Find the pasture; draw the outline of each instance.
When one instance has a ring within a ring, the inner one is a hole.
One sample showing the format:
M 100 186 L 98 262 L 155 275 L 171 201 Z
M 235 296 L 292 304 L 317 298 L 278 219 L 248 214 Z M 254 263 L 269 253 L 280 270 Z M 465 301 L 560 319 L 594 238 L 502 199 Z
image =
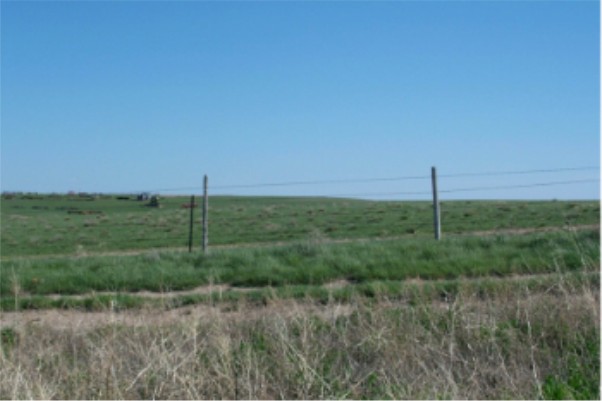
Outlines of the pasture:
M 1 235 L 2 257 L 45 255 L 77 255 L 130 250 L 185 248 L 188 243 L 190 209 L 182 207 L 190 202 L 190 196 L 160 198 L 160 208 L 149 208 L 146 201 L 139 202 L 134 195 L 127 196 L 129 200 L 119 200 L 125 196 L 101 196 L 97 197 L 18 195 L 11 198 L 3 197 L 1 207 Z M 211 245 L 231 245 L 299 241 L 313 235 L 326 239 L 370 239 L 395 237 L 432 236 L 432 204 L 424 201 L 396 202 L 327 198 L 209 197 L 209 241 Z M 450 201 L 441 204 L 443 235 L 499 230 L 556 228 L 599 224 L 599 203 L 590 201 Z M 195 241 L 197 248 L 201 238 L 200 210 L 196 210 L 194 230 Z
M 18 195 L 2 201 L 2 261 L 0 265 L 1 350 L 0 355 L 0 398 L 123 399 L 285 398 L 420 399 L 444 398 L 599 399 L 600 310 L 599 306 L 600 262 L 599 203 L 594 201 L 458 201 L 442 203 L 443 240 L 432 239 L 432 208 L 428 202 L 383 202 L 327 198 L 211 197 L 209 213 L 210 253 L 187 252 L 190 197 L 163 197 L 158 208 L 147 207 L 145 202 L 111 196 L 90 197 Z M 195 243 L 200 243 L 200 209 L 195 215 Z

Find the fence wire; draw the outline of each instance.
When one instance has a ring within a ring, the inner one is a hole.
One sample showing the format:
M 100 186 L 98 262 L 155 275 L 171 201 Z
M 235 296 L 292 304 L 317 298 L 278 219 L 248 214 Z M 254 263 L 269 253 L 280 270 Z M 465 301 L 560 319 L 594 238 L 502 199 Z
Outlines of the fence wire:
M 433 216 L 431 175 L 408 175 L 404 176 L 351 179 L 309 180 L 248 184 L 224 185 L 209 185 L 209 245 L 247 243 L 278 243 L 319 238 L 333 240 L 383 238 L 429 235 L 433 234 Z M 183 248 L 188 246 L 190 232 L 189 213 L 190 193 L 200 195 L 203 188 L 192 186 L 129 192 L 129 211 L 123 213 L 118 206 L 113 212 L 108 209 L 100 216 L 66 214 L 54 223 L 49 223 L 41 217 L 39 225 L 30 227 L 34 233 L 25 239 L 18 238 L 9 229 L 26 223 L 27 219 L 19 217 L 19 208 L 11 209 L 17 217 L 12 222 L 10 215 L 4 215 L 4 207 L 10 207 L 10 201 L 3 202 L 2 250 L 28 245 L 40 247 L 52 251 L 61 247 L 70 249 L 77 245 L 94 250 L 142 249 L 153 248 Z M 557 226 L 599 223 L 599 204 L 595 202 L 535 202 L 527 203 L 503 201 L 446 201 L 445 194 L 474 193 L 485 191 L 521 191 L 533 188 L 600 184 L 599 176 L 582 176 L 584 172 L 599 171 L 599 167 L 586 166 L 541 169 L 440 174 L 439 191 L 441 204 L 443 233 L 461 233 L 509 228 Z M 492 185 L 470 185 L 469 180 L 478 177 L 515 177 L 519 176 L 581 173 L 582 175 L 563 180 L 533 180 L 529 182 L 503 183 Z M 245 196 L 244 191 L 251 189 L 272 189 L 286 187 L 305 187 L 304 196 Z M 385 183 L 390 184 L 391 191 L 338 192 L 329 190 L 343 184 L 379 185 Z M 134 207 L 135 194 L 139 192 L 159 194 L 164 209 L 142 208 L 143 202 Z M 192 230 L 195 248 L 199 248 L 202 235 L 201 212 L 202 198 L 196 197 Z M 49 208 L 34 203 L 44 196 L 28 195 L 23 199 L 30 199 L 35 213 L 45 214 Z M 414 182 L 420 183 L 422 190 L 392 190 Z M 310 193 L 313 185 L 328 188 L 326 192 L 316 195 Z M 375 200 L 375 197 L 413 197 L 413 200 Z M 69 206 L 55 207 L 57 213 L 69 213 Z M 49 231 L 52 235 L 35 234 L 36 230 Z M 189 190 L 189 195 L 171 194 Z M 118 197 L 103 195 L 98 200 Z M 220 194 L 225 191 L 238 190 L 232 194 Z M 2 198 L 10 199 L 9 194 L 4 193 Z M 86 203 L 93 210 L 93 203 Z

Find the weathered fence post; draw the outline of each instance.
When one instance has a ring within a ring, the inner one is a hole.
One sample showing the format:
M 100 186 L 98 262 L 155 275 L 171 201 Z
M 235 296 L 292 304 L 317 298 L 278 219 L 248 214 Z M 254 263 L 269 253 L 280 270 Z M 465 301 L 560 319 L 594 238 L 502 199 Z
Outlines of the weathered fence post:
M 433 166 L 431 171 L 432 179 L 433 200 L 434 222 L 434 231 L 436 240 L 440 240 L 441 236 L 440 214 L 440 210 L 438 197 L 436 168 Z
M 204 192 L 203 198 L 202 221 L 202 230 L 203 228 L 202 237 L 202 249 L 205 254 L 208 250 L 208 178 L 206 174 L 204 177 L 204 186 L 203 184 Z
M 190 212 L 189 233 L 189 253 L 192 252 L 193 240 L 193 217 L 195 205 L 195 196 L 193 195 L 191 196 L 190 207 Z

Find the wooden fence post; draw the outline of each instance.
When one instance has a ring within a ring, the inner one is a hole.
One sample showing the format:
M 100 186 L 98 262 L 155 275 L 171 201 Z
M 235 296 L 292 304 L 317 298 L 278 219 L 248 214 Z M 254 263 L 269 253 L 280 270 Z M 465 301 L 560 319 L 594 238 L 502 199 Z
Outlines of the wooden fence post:
M 189 233 L 189 253 L 192 252 L 193 240 L 193 221 L 194 221 L 193 217 L 195 205 L 195 199 L 194 195 L 191 196 L 190 205 L 190 212 Z
M 431 171 L 432 179 L 433 200 L 434 222 L 434 232 L 436 240 L 440 240 L 441 236 L 440 213 L 440 209 L 438 197 L 436 168 L 433 166 Z
M 202 227 L 203 231 L 202 236 L 202 249 L 204 253 L 208 253 L 208 178 L 206 174 L 204 177 L 204 186 L 203 184 L 204 192 L 203 198 L 202 221 Z

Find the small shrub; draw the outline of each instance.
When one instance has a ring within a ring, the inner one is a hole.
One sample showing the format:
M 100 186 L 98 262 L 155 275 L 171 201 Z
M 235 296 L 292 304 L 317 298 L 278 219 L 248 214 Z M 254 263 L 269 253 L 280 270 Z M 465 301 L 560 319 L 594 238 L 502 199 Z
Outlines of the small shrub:
M 13 328 L 9 327 L 5 327 L 0 330 L 0 344 L 2 349 L 5 353 L 5 355 L 17 344 L 18 338 L 18 334 Z

